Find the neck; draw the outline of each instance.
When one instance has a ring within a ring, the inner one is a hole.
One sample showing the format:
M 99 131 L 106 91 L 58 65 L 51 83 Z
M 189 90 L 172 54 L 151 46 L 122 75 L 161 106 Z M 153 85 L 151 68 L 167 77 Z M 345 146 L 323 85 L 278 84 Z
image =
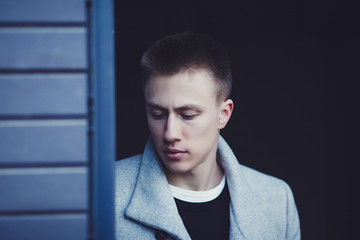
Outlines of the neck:
M 201 171 L 196 171 L 196 170 L 188 172 L 182 173 L 173 173 L 166 169 L 165 168 L 165 172 L 168 182 L 172 185 L 181 188 L 189 190 L 198 191 L 204 191 L 209 190 L 217 186 L 221 181 L 224 175 L 224 171 L 218 162 L 215 159 L 212 164 L 208 166 L 207 170 L 202 169 L 202 166 L 200 166 Z

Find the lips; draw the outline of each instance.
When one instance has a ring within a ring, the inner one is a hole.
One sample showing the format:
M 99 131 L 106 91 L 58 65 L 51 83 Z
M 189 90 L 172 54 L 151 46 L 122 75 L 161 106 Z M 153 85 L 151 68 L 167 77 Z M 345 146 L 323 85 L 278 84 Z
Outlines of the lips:
M 185 153 L 186 155 L 186 151 L 175 149 L 168 149 L 164 150 L 164 152 L 168 158 L 176 160 L 180 159 Z

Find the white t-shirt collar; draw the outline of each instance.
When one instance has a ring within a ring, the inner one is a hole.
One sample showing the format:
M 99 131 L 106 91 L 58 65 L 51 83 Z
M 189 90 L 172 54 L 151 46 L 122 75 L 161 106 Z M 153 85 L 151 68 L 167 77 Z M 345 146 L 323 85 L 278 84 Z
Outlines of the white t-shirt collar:
M 205 191 L 196 191 L 184 189 L 174 186 L 169 184 L 170 188 L 171 191 L 174 198 L 187 202 L 194 203 L 199 203 L 208 202 L 217 198 L 221 193 L 225 186 L 226 179 L 224 174 L 224 176 L 219 185 L 218 184 L 215 188 Z

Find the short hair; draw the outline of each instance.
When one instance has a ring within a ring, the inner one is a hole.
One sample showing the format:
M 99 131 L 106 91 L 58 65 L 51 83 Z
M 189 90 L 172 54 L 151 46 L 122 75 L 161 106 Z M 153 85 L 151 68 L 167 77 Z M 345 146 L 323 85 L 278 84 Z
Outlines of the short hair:
M 172 35 L 166 36 L 156 41 L 143 55 L 141 59 L 141 77 L 143 90 L 145 90 L 147 82 L 151 77 L 158 75 L 173 75 L 191 68 L 198 69 L 206 69 L 217 85 L 216 94 L 217 101 L 225 100 L 229 98 L 231 93 L 232 83 L 231 66 L 230 59 L 227 52 L 223 46 L 212 38 L 203 34 L 189 32 L 185 32 Z

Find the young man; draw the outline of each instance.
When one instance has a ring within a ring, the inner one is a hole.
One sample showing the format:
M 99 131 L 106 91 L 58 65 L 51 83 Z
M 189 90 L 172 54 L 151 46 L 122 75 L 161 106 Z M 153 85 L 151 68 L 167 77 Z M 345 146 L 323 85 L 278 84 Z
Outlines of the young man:
M 300 239 L 300 231 L 298 215 L 291 191 L 286 183 L 278 179 L 261 173 L 239 164 L 231 149 L 220 135 L 220 130 L 225 127 L 231 116 L 234 104 L 229 97 L 232 83 L 229 57 L 221 45 L 208 36 L 192 33 L 182 33 L 169 36 L 159 40 L 146 51 L 141 60 L 143 87 L 146 101 L 147 119 L 151 135 L 143 154 L 116 162 L 116 239 L 234 239 L 238 240 L 243 239 L 251 240 Z

